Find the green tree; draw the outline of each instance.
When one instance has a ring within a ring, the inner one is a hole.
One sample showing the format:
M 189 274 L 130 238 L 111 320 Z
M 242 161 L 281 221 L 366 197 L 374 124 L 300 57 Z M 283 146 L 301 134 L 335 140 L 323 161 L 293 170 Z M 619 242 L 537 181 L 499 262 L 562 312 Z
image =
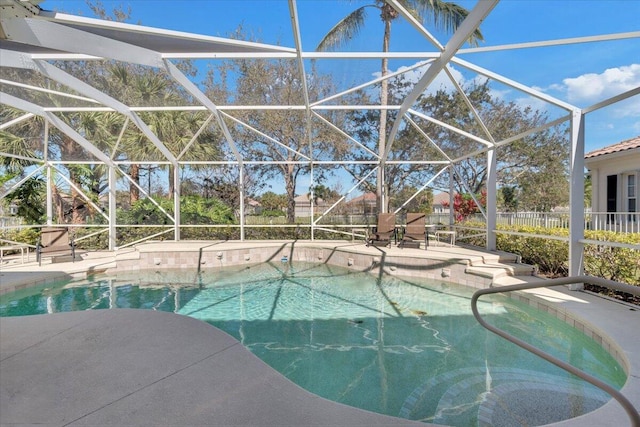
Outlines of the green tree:
M 358 34 L 365 23 L 368 9 L 378 9 L 384 27 L 382 45 L 382 51 L 386 53 L 389 49 L 391 38 L 391 30 L 392 22 L 399 17 L 399 13 L 388 3 L 382 0 L 376 0 L 372 3 L 364 5 L 351 12 L 334 26 L 321 40 L 316 49 L 322 51 L 330 50 L 340 47 Z M 456 30 L 469 13 L 466 9 L 454 3 L 437 0 L 399 0 L 400 4 L 417 20 L 422 23 L 426 21 L 437 29 L 452 32 Z M 383 109 L 379 112 L 378 147 L 378 153 L 382 156 L 385 151 L 387 134 L 387 111 Z M 377 173 L 377 179 L 376 190 L 379 212 L 386 212 L 389 207 L 380 205 L 382 189 L 385 180 L 382 173 Z M 388 105 L 388 82 L 385 78 L 380 84 L 380 104 L 384 106 Z M 381 64 L 381 72 L 382 78 L 388 74 L 388 58 L 384 57 Z M 482 39 L 481 32 L 477 28 L 469 42 L 475 44 Z
M 16 202 L 17 208 L 17 215 L 22 218 L 28 224 L 39 224 L 44 222 L 45 218 L 45 207 L 42 203 L 43 195 L 45 191 L 45 183 L 41 177 L 32 177 L 27 180 L 18 188 L 6 196 L 7 203 Z
M 524 172 L 519 179 L 521 189 L 520 202 L 523 209 L 528 211 L 545 212 L 549 212 L 555 207 L 568 205 L 569 185 L 567 173 L 554 167 L 550 168 L 543 168 Z
M 45 121 L 39 117 L 34 117 L 21 121 L 6 130 L 0 131 L 0 153 L 2 153 L 2 168 L 17 178 L 23 177 L 26 169 L 32 166 L 41 166 L 45 155 L 44 147 Z M 81 204 L 77 190 L 71 186 L 63 184 L 63 186 L 53 185 L 52 189 L 54 209 L 57 220 L 63 222 L 70 217 L 73 222 L 79 222 L 78 208 Z M 50 128 L 48 136 L 46 155 L 48 159 L 75 160 L 84 154 L 71 139 L 54 128 Z M 44 206 L 45 193 L 40 184 L 44 182 L 41 178 L 33 177 L 37 179 L 28 181 L 24 189 L 15 189 L 21 196 L 8 196 L 17 200 L 28 200 L 31 204 L 37 199 L 40 206 Z M 62 174 L 66 174 L 70 182 L 78 186 L 82 185 L 77 174 L 78 166 L 61 164 L 56 167 Z M 58 105 L 60 100 L 47 93 L 38 93 L 26 98 L 29 102 Z M 25 113 L 5 105 L 0 105 L 0 116 L 4 122 L 21 116 Z M 35 86 L 45 86 L 45 79 L 41 74 L 33 73 L 30 77 L 29 83 Z M 8 70 L 5 77 L 10 80 L 21 81 L 15 70 Z M 25 96 L 14 88 L 8 87 L 8 93 L 21 98 Z M 65 90 L 55 83 L 49 83 L 49 87 L 54 90 Z M 79 114 L 69 115 L 77 122 Z M 31 190 L 37 192 L 29 195 L 24 192 Z M 68 120 L 67 114 L 62 119 Z M 19 212 L 27 212 L 19 209 Z
M 314 200 L 317 202 L 320 199 L 327 202 L 331 202 L 335 201 L 342 196 L 336 191 L 322 184 L 320 184 L 313 187 Z
M 545 194 L 544 206 L 562 204 L 568 195 L 568 142 L 566 125 L 562 125 L 528 135 L 507 145 L 496 148 L 498 159 L 498 182 L 522 189 L 519 199 L 521 209 L 528 209 L 541 194 Z M 523 108 L 514 102 L 510 102 L 491 95 L 491 84 L 487 81 L 481 84 L 471 84 L 464 87 L 464 91 L 493 138 L 497 141 L 539 127 L 549 121 L 545 113 L 528 107 Z M 484 132 L 460 93 L 441 90 L 418 100 L 418 109 L 425 114 L 441 121 L 452 124 L 474 135 L 484 136 Z M 468 157 L 456 164 L 456 192 L 469 193 L 479 194 L 486 186 L 488 167 L 485 153 Z M 423 131 L 439 144 L 444 153 L 450 158 L 462 157 L 474 149 L 485 148 L 479 143 L 471 141 L 466 137 L 431 122 L 416 120 Z M 538 194 L 527 199 L 525 188 Z M 440 183 L 444 188 L 446 183 Z
M 585 208 L 591 208 L 592 204 L 592 178 L 591 174 L 587 173 L 586 175 L 585 173 L 584 187 L 585 199 L 584 204 Z
M 419 212 L 430 213 L 432 212 L 433 198 L 433 194 L 431 189 L 427 189 L 415 195 L 418 189 L 413 186 L 405 186 L 398 191 L 393 193 L 390 198 L 390 210 L 394 211 L 398 208 L 404 205 L 403 210 L 406 212 Z M 404 203 L 411 197 L 413 197 L 408 203 Z
M 503 209 L 507 212 L 517 212 L 519 203 L 518 198 L 518 190 L 516 186 L 504 186 L 500 188 L 499 193 L 502 199 Z
M 263 181 L 277 177 L 283 178 L 287 200 L 287 222 L 295 223 L 295 207 L 296 185 L 299 177 L 309 172 L 309 165 L 305 158 L 317 159 L 330 154 L 338 156 L 345 150 L 346 138 L 338 135 L 316 118 L 307 116 L 306 111 L 261 109 L 252 111 L 240 110 L 232 114 L 240 123 L 230 123 L 239 149 L 244 159 L 263 162 L 268 161 L 274 162 L 272 166 L 256 165 L 255 169 Z M 305 86 L 310 99 L 320 99 L 330 94 L 333 88 L 328 76 L 310 73 L 306 82 L 302 80 L 296 61 L 287 60 L 242 60 L 230 61 L 216 69 L 211 69 L 205 85 L 228 77 L 229 70 L 236 78 L 231 82 L 224 82 L 213 87 L 207 87 L 207 93 L 213 100 L 219 100 L 223 96 L 227 98 L 227 102 L 243 105 L 304 105 L 304 94 Z M 314 176 L 315 182 L 322 182 L 326 175 L 332 171 L 326 169 L 315 169 Z M 328 120 L 334 123 L 340 123 L 338 113 L 329 113 Z M 233 86 L 234 90 L 222 94 L 220 88 Z M 240 38 L 245 37 L 240 30 L 235 36 Z M 249 128 L 260 129 L 261 135 Z M 311 120 L 311 124 L 306 127 L 307 120 Z
M 546 209 L 565 204 L 568 199 L 568 142 L 566 125 L 537 132 L 498 148 L 498 180 L 503 186 L 521 189 L 519 200 L 519 209 Z M 456 192 L 479 194 L 486 186 L 488 168 L 485 153 L 465 158 L 470 151 L 483 149 L 483 145 L 433 122 L 414 116 L 413 121 L 416 125 L 402 127 L 389 154 L 389 160 L 440 161 L 465 157 L 455 165 L 457 171 L 454 182 Z M 544 113 L 492 96 L 490 82 L 463 84 L 463 91 L 496 141 L 539 127 L 549 121 Z M 484 136 L 484 132 L 463 96 L 457 91 L 452 92 L 442 89 L 432 93 L 424 93 L 417 101 L 413 108 L 423 114 L 476 135 Z M 394 197 L 402 192 L 404 186 L 421 187 L 443 167 L 442 165 L 406 164 L 388 164 L 386 171 L 387 193 Z M 376 121 L 371 112 L 355 111 L 350 116 L 350 127 L 355 136 L 363 140 L 375 132 Z M 360 165 L 359 161 L 367 159 L 368 154 L 361 150 L 348 153 L 354 165 L 348 169 L 357 180 L 370 170 L 370 165 Z M 389 81 L 391 100 L 399 102 L 408 83 L 402 75 Z M 443 176 L 435 181 L 434 187 L 448 188 L 448 176 Z M 357 94 L 353 102 L 366 102 L 367 94 Z M 529 193 L 524 195 L 525 186 Z
M 42 120 L 32 118 L 13 126 L 19 128 L 17 135 L 0 129 L 0 192 L 4 193 L 5 188 L 8 189 L 9 185 L 25 177 L 25 168 L 36 165 L 36 161 L 28 160 L 37 158 L 37 148 L 42 128 Z M 11 202 L 16 202 L 18 209 L 17 215 L 21 217 L 29 224 L 35 224 L 41 221 L 44 214 L 44 182 L 41 177 L 32 177 L 23 183 L 22 186 L 7 194 L 0 201 L 5 200 L 8 207 Z M 4 122 L 24 114 L 17 110 L 2 106 L 0 110 L 0 122 Z
M 273 192 L 269 191 L 260 196 L 259 200 L 264 210 L 273 211 L 279 211 L 284 210 L 287 204 L 287 198 L 286 194 L 277 194 Z

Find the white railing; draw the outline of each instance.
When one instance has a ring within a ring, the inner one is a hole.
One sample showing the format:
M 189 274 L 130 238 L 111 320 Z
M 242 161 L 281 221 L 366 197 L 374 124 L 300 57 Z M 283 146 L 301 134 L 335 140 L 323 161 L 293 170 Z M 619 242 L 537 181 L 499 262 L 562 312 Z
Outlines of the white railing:
M 569 214 L 566 212 L 514 212 L 515 213 L 508 212 L 506 213 L 497 213 L 496 223 L 500 225 L 541 227 L 548 228 L 569 228 Z
M 612 231 L 622 233 L 640 233 L 640 212 L 593 212 L 585 214 L 585 229 Z
M 18 217 L 4 216 L 0 216 L 0 230 L 8 229 L 10 227 L 17 227 L 23 224 L 22 218 Z
M 640 233 L 640 212 L 584 212 L 584 230 L 609 231 L 620 233 Z M 569 216 L 568 212 L 503 212 L 497 214 L 496 221 L 498 225 L 539 227 L 548 228 L 569 228 Z M 467 219 L 483 222 L 486 220 L 479 213 Z
M 477 307 L 478 300 L 482 295 L 551 287 L 584 283 L 588 283 L 640 296 L 640 291 L 638 287 L 593 276 L 576 276 L 572 277 L 559 278 L 543 281 L 492 288 L 480 289 L 473 294 L 471 301 L 472 312 L 477 321 L 485 328 L 528 351 L 561 368 L 603 390 L 617 400 L 626 412 L 633 427 L 640 427 L 640 414 L 628 398 L 619 391 L 603 381 L 579 369 L 574 366 L 555 357 L 522 340 L 511 335 L 501 329 L 486 322 L 481 316 Z

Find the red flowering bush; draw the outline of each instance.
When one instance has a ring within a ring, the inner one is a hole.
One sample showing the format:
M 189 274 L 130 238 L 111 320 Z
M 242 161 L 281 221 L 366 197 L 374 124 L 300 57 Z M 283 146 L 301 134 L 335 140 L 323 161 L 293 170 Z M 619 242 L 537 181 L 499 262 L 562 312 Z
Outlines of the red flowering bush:
M 456 222 L 462 222 L 470 216 L 481 211 L 478 206 L 470 194 L 465 194 L 455 193 L 454 198 L 453 209 Z M 479 201 L 483 208 L 486 207 L 486 190 L 482 190 L 480 194 L 475 197 Z M 445 208 L 450 206 L 448 202 L 443 202 L 442 204 Z

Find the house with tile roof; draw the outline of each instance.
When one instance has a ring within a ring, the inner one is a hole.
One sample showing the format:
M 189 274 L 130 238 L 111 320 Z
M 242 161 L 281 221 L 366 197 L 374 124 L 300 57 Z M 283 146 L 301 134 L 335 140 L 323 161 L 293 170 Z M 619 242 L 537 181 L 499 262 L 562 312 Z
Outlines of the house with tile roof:
M 449 213 L 450 211 L 449 205 L 450 197 L 448 192 L 441 192 L 433 196 L 433 201 L 432 205 L 433 209 L 433 213 L 442 214 Z
M 371 192 L 368 192 L 352 199 L 346 203 L 348 214 L 354 214 L 361 215 L 376 214 L 377 210 L 377 198 L 375 193 Z
M 640 217 L 638 201 L 638 190 L 640 186 L 640 136 L 632 138 L 585 154 L 585 165 L 589 171 L 592 181 L 592 206 L 593 220 L 603 224 L 615 224 L 618 229 L 628 227 L 637 228 L 640 221 Z M 605 227 L 610 229 L 614 227 Z
M 312 205 L 309 193 L 298 196 L 294 198 L 295 208 L 295 218 L 307 217 L 311 217 L 311 207 Z M 314 215 L 321 215 L 330 207 L 329 203 L 318 197 L 313 205 Z

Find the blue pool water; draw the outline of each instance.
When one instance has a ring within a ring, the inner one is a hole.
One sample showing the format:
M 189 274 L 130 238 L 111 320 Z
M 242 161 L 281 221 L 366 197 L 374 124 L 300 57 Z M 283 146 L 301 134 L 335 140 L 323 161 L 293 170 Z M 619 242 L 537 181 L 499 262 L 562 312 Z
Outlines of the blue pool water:
M 97 277 L 90 280 L 50 285 L 0 297 L 0 317 L 90 309 L 137 308 L 171 311 L 203 320 L 231 334 L 255 354 L 291 380 L 318 395 L 350 405 L 395 416 L 454 426 L 489 425 L 541 425 L 590 412 L 610 399 L 606 394 L 486 331 L 477 324 L 470 311 L 471 289 L 444 282 L 373 275 L 327 265 L 275 263 L 203 272 L 147 272 L 129 276 Z M 627 378 L 618 363 L 593 340 L 553 317 L 501 296 L 481 299 L 480 310 L 490 322 L 597 376 L 619 389 Z

